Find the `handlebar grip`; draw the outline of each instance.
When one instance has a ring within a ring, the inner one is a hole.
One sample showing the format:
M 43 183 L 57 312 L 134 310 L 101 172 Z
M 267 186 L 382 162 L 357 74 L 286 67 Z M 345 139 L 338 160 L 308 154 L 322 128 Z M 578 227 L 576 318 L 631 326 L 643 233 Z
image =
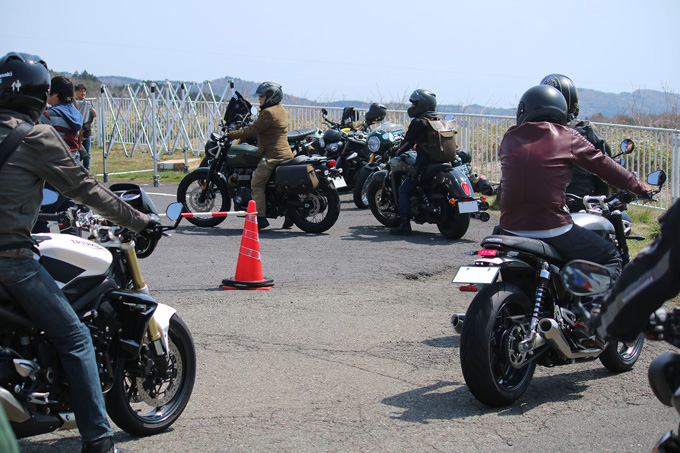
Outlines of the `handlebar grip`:
M 59 222 L 66 220 L 64 215 L 63 214 L 55 213 L 39 213 L 37 220 L 41 221 L 48 222 L 54 221 Z

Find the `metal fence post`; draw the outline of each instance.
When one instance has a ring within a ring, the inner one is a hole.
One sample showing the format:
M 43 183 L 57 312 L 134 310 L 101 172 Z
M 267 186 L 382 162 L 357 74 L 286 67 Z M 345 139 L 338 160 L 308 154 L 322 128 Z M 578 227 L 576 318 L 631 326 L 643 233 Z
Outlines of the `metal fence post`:
M 152 134 L 152 148 L 151 152 L 153 157 L 154 165 L 153 187 L 159 187 L 158 163 L 157 150 L 157 135 L 158 133 L 156 120 L 157 108 L 157 92 L 155 83 L 151 83 L 150 87 L 151 89 L 152 101 L 151 112 Z

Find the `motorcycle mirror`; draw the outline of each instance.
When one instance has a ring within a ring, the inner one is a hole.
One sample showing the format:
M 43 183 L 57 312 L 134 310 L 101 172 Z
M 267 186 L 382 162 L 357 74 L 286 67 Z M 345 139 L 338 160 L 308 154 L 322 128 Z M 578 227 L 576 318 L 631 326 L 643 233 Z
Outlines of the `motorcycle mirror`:
M 328 111 L 324 108 L 322 108 L 321 111 L 324 116 L 327 116 L 328 115 Z
M 454 118 L 455 117 L 451 114 L 448 114 L 444 116 L 444 120 L 453 120 Z
M 577 296 L 586 296 L 593 295 L 605 292 L 612 285 L 612 278 L 608 269 L 601 265 L 591 262 L 583 260 L 573 260 L 566 264 L 560 273 L 563 282 L 567 290 L 571 293 Z
M 43 189 L 43 199 L 41 204 L 44 205 L 49 205 L 55 203 L 58 199 L 58 193 L 49 189 Z
M 624 167 L 626 166 L 626 162 L 625 159 L 621 158 L 622 159 L 615 159 L 616 162 L 620 165 Z
M 620 148 L 622 153 L 624 154 L 628 154 L 632 153 L 635 148 L 635 144 L 633 140 L 631 139 L 624 139 L 621 143 Z
M 183 208 L 182 204 L 178 202 L 176 202 L 169 205 L 166 210 L 166 214 L 168 219 L 172 221 L 175 221 L 181 217 L 181 215 Z
M 648 184 L 658 186 L 662 186 L 666 181 L 666 177 L 667 179 L 666 173 L 662 170 L 658 170 L 648 175 L 647 182 Z
M 255 106 L 251 106 L 250 111 L 250 112 L 252 116 L 256 116 L 258 112 L 256 107 Z
M 648 378 L 652 391 L 660 402 L 667 406 L 672 406 L 676 398 L 675 395 L 677 388 L 674 377 L 678 366 L 680 366 L 680 355 L 670 352 L 666 352 L 653 360 L 648 369 Z
M 210 135 L 211 140 L 215 142 L 218 142 L 219 140 L 219 135 L 217 133 L 213 132 Z

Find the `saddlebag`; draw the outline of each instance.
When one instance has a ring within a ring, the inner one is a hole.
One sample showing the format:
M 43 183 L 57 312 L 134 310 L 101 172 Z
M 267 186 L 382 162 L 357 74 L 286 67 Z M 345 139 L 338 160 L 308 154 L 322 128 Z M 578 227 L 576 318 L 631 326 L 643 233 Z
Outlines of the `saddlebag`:
M 318 179 L 313 166 L 305 164 L 300 165 L 288 165 L 276 167 L 276 178 L 277 186 L 284 192 L 290 194 L 305 194 L 310 193 L 318 187 Z

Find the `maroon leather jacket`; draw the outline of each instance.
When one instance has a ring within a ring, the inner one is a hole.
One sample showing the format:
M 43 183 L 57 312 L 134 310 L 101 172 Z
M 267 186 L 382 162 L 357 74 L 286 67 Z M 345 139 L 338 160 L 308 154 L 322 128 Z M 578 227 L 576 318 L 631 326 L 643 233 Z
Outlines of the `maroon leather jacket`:
M 547 122 L 529 122 L 509 129 L 503 137 L 499 152 L 501 163 L 501 183 L 502 193 L 500 205 L 501 210 L 500 227 L 506 230 L 546 230 L 562 227 L 573 222 L 566 208 L 565 190 L 571 179 L 573 166 L 576 165 L 599 176 L 612 186 L 641 195 L 645 194 L 644 187 L 633 174 L 597 149 L 581 135 L 577 131 L 564 126 Z

